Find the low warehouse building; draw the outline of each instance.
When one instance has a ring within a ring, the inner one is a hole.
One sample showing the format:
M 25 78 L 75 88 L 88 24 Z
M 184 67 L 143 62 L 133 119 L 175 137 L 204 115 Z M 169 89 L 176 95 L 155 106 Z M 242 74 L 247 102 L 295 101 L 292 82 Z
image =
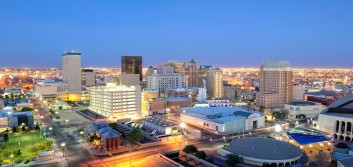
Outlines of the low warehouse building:
M 144 127 L 154 131 L 154 130 L 159 134 L 165 134 L 167 135 L 176 133 L 178 130 L 178 124 L 172 122 L 160 117 L 151 117 L 153 118 L 146 119 L 142 121 Z
M 250 130 L 260 128 L 265 126 L 265 116 L 263 113 L 256 111 L 249 111 L 239 107 L 207 107 L 201 108 L 186 107 L 178 109 L 181 114 L 181 121 L 206 129 L 226 134 Z

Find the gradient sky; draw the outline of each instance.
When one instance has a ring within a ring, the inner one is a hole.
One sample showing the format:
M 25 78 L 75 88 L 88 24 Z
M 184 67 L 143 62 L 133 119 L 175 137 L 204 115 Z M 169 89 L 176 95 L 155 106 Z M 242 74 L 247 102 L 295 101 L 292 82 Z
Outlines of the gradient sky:
M 349 0 L 246 0 L 242 1 L 230 0 L 214 1 L 202 0 L 166 0 L 140 1 L 134 0 L 118 1 L 96 0 L 69 1 L 34 0 L 36 1 L 13 0 L 9 1 L 0 1 L 0 67 L 61 67 L 61 55 L 64 50 L 76 49 L 82 52 L 82 63 L 84 67 L 120 67 L 120 55 L 143 55 L 143 66 L 156 65 L 163 61 L 172 60 L 188 61 L 193 57 L 198 64 L 209 64 L 222 67 L 258 67 L 262 60 L 289 60 L 293 67 L 353 67 L 353 1 Z

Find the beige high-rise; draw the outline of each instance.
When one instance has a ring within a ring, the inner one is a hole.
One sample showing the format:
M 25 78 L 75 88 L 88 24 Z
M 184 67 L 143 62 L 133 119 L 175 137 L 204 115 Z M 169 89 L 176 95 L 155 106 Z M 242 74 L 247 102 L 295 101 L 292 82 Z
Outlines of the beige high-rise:
M 260 88 L 259 93 L 256 94 L 256 98 L 257 106 L 266 109 L 279 108 L 283 108 L 285 103 L 292 103 L 292 82 L 293 74 L 290 63 L 286 61 L 270 62 L 266 61 L 261 64 L 260 71 Z
M 207 70 L 206 82 L 207 94 L 209 98 L 219 98 L 223 97 L 223 73 L 221 69 L 213 69 L 208 71 Z
M 68 85 L 68 91 L 81 91 L 81 53 L 76 51 L 72 51 L 70 52 L 65 52 L 62 56 L 62 73 L 63 81 L 67 83 Z

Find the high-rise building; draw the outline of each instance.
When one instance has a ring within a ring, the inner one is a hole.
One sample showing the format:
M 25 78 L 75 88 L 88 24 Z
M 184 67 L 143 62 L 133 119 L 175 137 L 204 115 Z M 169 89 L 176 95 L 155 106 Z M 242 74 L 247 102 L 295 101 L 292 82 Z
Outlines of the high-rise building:
M 68 91 L 81 91 L 81 53 L 76 51 L 72 51 L 70 52 L 65 52 L 62 56 L 62 73 L 63 81 L 67 83 L 68 85 Z
M 159 94 L 164 94 L 168 88 L 178 88 L 187 87 L 188 83 L 188 76 L 183 75 L 180 73 L 174 73 L 173 67 L 158 67 L 156 73 L 154 73 L 150 76 L 148 76 L 147 81 L 147 88 L 150 89 L 154 89 L 159 91 Z
M 186 76 L 188 76 L 188 87 L 203 87 L 203 81 L 202 83 L 203 76 L 201 72 L 199 71 L 195 61 L 193 60 L 195 59 L 191 59 L 187 65 L 187 67 L 185 62 L 171 61 L 166 62 L 161 65 L 163 67 L 173 67 L 175 73 L 180 73 Z
M 131 86 L 133 86 L 140 85 L 139 74 L 123 74 L 119 76 L 119 81 L 120 85 Z
M 256 94 L 256 98 L 257 106 L 265 109 L 278 108 L 283 108 L 285 103 L 292 103 L 292 81 L 293 75 L 290 63 L 286 61 L 272 62 L 265 61 L 261 64 L 260 71 L 260 84 L 259 93 Z
M 127 87 L 129 86 L 117 86 L 117 84 L 108 84 L 105 86 L 97 86 L 89 87 L 90 93 L 90 109 L 107 117 L 112 118 L 118 119 L 127 118 L 135 118 L 141 116 L 141 88 L 139 85 L 133 86 Z
M 122 74 L 139 74 L 140 76 L 140 82 L 142 79 L 142 56 L 121 56 L 121 66 Z
M 215 68 L 217 69 L 212 69 L 207 71 L 206 80 L 206 82 L 207 94 L 209 98 L 219 98 L 223 97 L 223 73 L 221 69 Z
M 81 73 L 81 77 L 82 81 L 81 82 L 82 86 L 86 86 L 84 87 L 90 86 L 94 86 L 96 83 L 96 72 L 93 71 L 93 69 L 82 69 Z

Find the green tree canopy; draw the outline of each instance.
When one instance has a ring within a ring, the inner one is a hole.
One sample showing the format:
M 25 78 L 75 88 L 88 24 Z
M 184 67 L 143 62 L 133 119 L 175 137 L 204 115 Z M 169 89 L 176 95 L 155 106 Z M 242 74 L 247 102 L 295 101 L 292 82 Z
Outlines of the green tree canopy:
M 187 154 L 194 153 L 196 153 L 198 151 L 196 146 L 192 145 L 188 145 L 184 147 L 183 152 Z
M 7 133 L 4 133 L 3 138 L 5 142 L 8 142 L 9 140 L 9 133 L 5 132 Z
M 200 159 L 206 159 L 206 153 L 203 151 L 197 151 L 195 154 L 195 156 L 199 158 Z
M 141 142 L 141 141 L 143 138 L 143 134 L 141 130 L 139 129 L 133 129 L 130 133 L 129 142 L 135 143 L 136 142 Z
M 237 165 L 238 164 L 243 163 L 243 158 L 237 155 L 233 154 L 227 154 L 226 157 L 226 164 L 227 162 L 228 166 L 233 167 Z

